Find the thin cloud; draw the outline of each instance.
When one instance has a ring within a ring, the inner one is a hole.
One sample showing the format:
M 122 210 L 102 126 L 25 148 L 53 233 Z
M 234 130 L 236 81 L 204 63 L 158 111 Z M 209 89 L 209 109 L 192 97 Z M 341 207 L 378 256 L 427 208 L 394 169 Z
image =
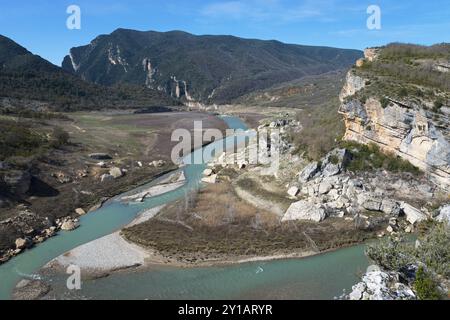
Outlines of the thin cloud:
M 294 6 L 279 0 L 256 0 L 244 1 L 239 1 L 217 2 L 208 4 L 200 10 L 200 14 L 206 18 L 221 19 L 239 19 L 262 20 L 283 21 L 287 22 L 320 18 L 330 21 L 332 20 L 330 14 L 333 12 L 334 0 L 305 0 Z

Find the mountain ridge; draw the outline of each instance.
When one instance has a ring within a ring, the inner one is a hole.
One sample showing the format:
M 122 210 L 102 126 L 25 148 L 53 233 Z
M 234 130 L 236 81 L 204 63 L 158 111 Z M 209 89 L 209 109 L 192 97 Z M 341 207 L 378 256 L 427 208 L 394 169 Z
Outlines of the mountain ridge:
M 135 85 L 144 85 L 149 88 L 155 89 L 183 102 L 224 103 L 257 89 L 263 89 L 279 83 L 304 77 L 350 67 L 356 59 L 362 57 L 362 52 L 357 50 L 287 44 L 274 40 L 245 39 L 229 35 L 195 35 L 179 30 L 165 32 L 149 31 L 141 31 L 120 28 L 107 35 L 99 35 L 88 45 L 72 48 L 61 64 L 63 69 L 78 75 L 90 82 L 109 86 L 119 83 L 127 83 Z
M 155 105 L 167 105 L 175 103 L 155 90 L 143 90 L 143 88 L 128 86 L 117 86 L 112 88 L 90 83 L 36 55 L 6 36 L 0 35 L 0 99 L 0 111 L 5 112 L 6 109 L 16 108 L 12 105 L 21 105 L 23 109 L 41 108 L 43 102 L 47 105 L 47 109 L 53 109 L 59 111 L 66 110 L 95 109 L 120 107 L 149 107 Z M 9 100 L 19 101 L 13 103 Z

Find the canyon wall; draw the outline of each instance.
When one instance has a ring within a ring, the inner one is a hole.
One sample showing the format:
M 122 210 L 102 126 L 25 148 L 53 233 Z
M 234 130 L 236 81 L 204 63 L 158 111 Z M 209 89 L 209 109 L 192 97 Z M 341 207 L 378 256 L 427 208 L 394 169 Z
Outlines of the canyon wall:
M 444 125 L 438 128 L 433 120 L 433 116 L 427 107 L 416 101 L 412 102 L 407 99 L 401 101 L 388 97 L 382 99 L 374 96 L 361 98 L 356 94 L 371 82 L 358 74 L 355 68 L 348 73 L 346 82 L 340 97 L 342 103 L 339 112 L 344 118 L 346 130 L 344 140 L 354 141 L 364 144 L 374 143 L 379 146 L 382 151 L 397 155 L 424 171 L 435 183 L 446 189 L 450 189 L 450 145 L 447 131 L 440 128 L 449 128 L 448 116 L 443 115 L 440 121 L 445 121 Z M 368 50 L 366 54 L 366 61 L 373 61 L 376 57 L 373 50 Z M 362 62 L 357 63 L 360 67 Z

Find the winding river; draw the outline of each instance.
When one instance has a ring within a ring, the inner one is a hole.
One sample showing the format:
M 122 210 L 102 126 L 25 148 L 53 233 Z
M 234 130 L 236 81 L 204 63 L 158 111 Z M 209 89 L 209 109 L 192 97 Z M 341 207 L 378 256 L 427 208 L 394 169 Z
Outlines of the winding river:
M 83 282 L 82 291 L 68 291 L 65 286 L 66 278 L 61 275 L 56 275 L 50 279 L 53 291 L 58 298 L 101 299 L 331 299 L 342 294 L 343 289 L 348 289 L 359 280 L 359 274 L 367 268 L 368 262 L 364 254 L 364 245 L 343 249 L 309 258 L 247 263 L 220 267 L 190 268 L 157 267 L 149 271 L 119 272 L 104 278 Z M 136 205 L 129 205 L 116 201 L 121 195 L 109 201 L 99 210 L 81 218 L 79 228 L 71 232 L 61 232 L 56 236 L 14 258 L 0 266 L 0 299 L 9 299 L 16 284 L 23 278 L 39 278 L 38 271 L 47 263 L 62 254 L 76 247 L 114 232 L 131 222 L 143 210 L 159 206 L 184 197 L 187 192 L 200 187 L 202 173 L 206 166 L 207 165 L 188 165 L 183 168 L 186 179 L 185 185 L 173 191 L 147 199 L 143 203 Z M 224 116 L 223 119 L 231 129 L 246 129 L 245 125 L 239 118 Z M 157 184 L 166 177 L 162 177 L 146 185 L 127 193 L 135 193 L 141 189 Z M 224 143 L 218 141 L 192 153 L 205 151 L 210 154 L 216 143 Z M 227 137 L 226 141 L 236 137 Z

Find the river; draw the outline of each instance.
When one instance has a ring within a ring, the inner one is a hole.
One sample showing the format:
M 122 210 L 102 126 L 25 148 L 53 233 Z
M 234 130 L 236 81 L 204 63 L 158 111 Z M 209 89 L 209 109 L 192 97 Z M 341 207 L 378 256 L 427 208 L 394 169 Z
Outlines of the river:
M 368 262 L 364 254 L 364 246 L 360 245 L 308 258 L 261 262 L 255 262 L 221 267 L 185 268 L 160 267 L 144 272 L 120 272 L 105 278 L 83 282 L 81 291 L 68 291 L 65 287 L 66 277 L 56 275 L 49 280 L 58 298 L 119 299 L 330 299 L 341 294 L 343 288 L 348 289 L 359 280 L 359 275 L 367 268 Z M 40 278 L 38 271 L 47 263 L 62 254 L 76 247 L 114 232 L 131 222 L 143 210 L 159 206 L 184 197 L 187 192 L 200 187 L 200 182 L 205 165 L 194 164 L 183 167 L 187 184 L 177 189 L 149 199 L 138 205 L 128 205 L 116 200 L 124 195 L 110 200 L 100 209 L 81 218 L 79 228 L 71 232 L 63 232 L 30 250 L 28 250 L 0 266 L 0 299 L 9 299 L 16 284 L 23 278 Z M 233 129 L 246 129 L 245 125 L 239 118 L 224 116 L 223 120 Z M 134 193 L 142 189 L 157 184 L 166 177 L 162 177 L 147 185 L 126 193 Z M 218 140 L 210 145 L 195 151 L 194 154 L 214 147 L 214 143 L 224 143 Z M 227 137 L 227 141 L 235 137 Z

